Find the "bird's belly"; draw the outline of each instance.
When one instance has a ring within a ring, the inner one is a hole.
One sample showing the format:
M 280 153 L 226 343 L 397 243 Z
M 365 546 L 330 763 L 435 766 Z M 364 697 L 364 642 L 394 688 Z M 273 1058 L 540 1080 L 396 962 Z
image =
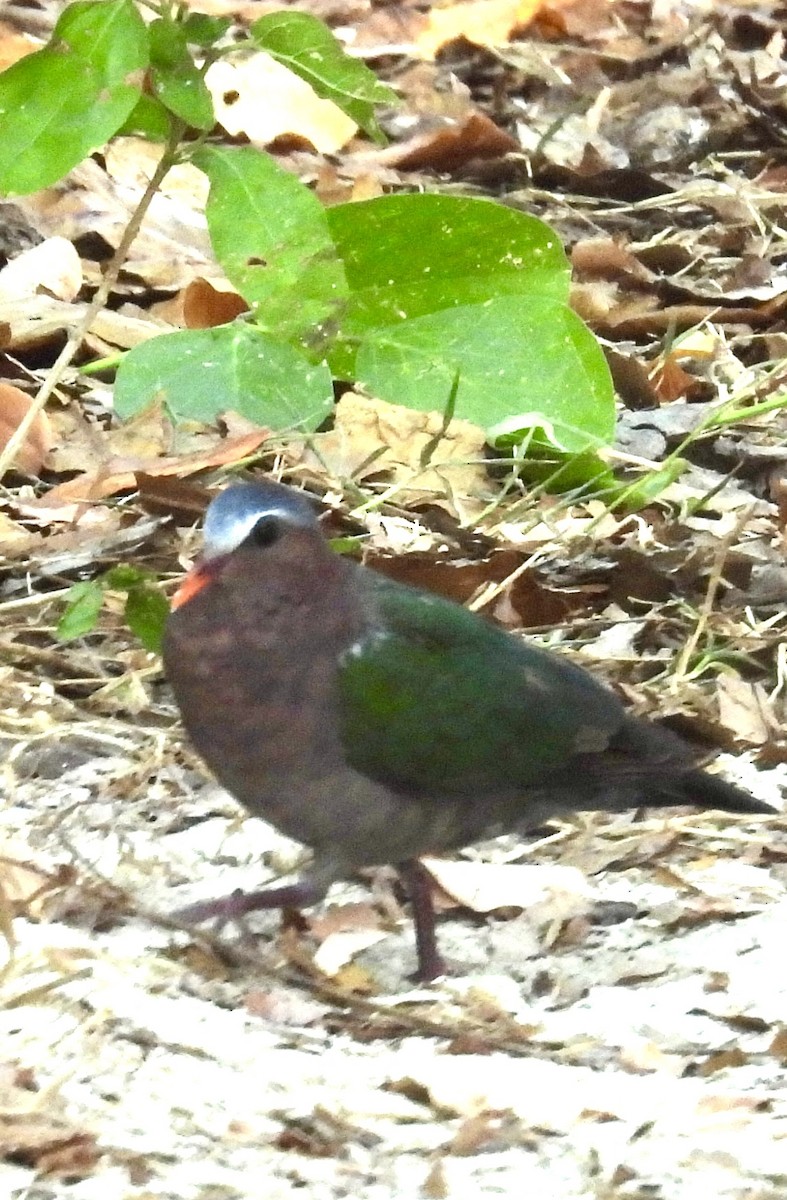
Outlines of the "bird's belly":
M 282 676 L 272 652 L 267 658 L 234 653 L 233 670 L 215 654 L 198 658 L 179 657 L 174 646 L 168 669 L 190 738 L 219 781 L 247 809 L 285 834 L 348 868 L 402 861 L 430 853 L 442 853 L 520 825 L 524 809 L 521 795 L 449 795 L 411 794 L 365 775 L 347 764 L 334 714 L 339 710 L 330 674 L 316 679 L 313 666 L 307 677 L 294 681 L 290 670 L 288 689 L 275 684 Z
M 446 839 L 451 840 L 444 818 L 448 816 L 407 798 L 339 763 L 328 770 L 324 762 L 318 772 L 295 768 L 292 772 L 267 771 L 263 780 L 257 775 L 257 787 L 248 788 L 248 779 L 220 779 L 248 810 L 268 821 L 284 834 L 310 847 L 318 854 L 342 861 L 349 868 L 400 861 L 425 853 L 424 844 L 436 852 L 446 847 Z

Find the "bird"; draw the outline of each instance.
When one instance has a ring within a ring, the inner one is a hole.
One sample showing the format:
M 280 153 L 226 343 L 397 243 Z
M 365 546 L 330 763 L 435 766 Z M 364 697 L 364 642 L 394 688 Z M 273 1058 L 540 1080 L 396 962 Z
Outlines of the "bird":
M 296 882 L 198 903 L 177 914 L 183 921 L 234 920 L 259 909 L 309 907 L 322 901 L 333 883 L 365 867 L 395 865 L 409 893 L 414 921 L 419 978 L 428 982 L 446 971 L 437 942 L 430 878 L 418 860 L 575 812 L 683 805 L 749 815 L 774 813 L 774 808 L 698 765 L 698 751 L 666 727 L 628 712 L 612 689 L 564 655 L 548 650 L 440 596 L 392 580 L 331 548 L 310 499 L 295 488 L 262 477 L 229 485 L 210 501 L 204 523 L 204 550 L 174 596 L 163 639 L 164 668 L 191 741 L 217 779 L 245 809 L 311 849 L 312 863 Z

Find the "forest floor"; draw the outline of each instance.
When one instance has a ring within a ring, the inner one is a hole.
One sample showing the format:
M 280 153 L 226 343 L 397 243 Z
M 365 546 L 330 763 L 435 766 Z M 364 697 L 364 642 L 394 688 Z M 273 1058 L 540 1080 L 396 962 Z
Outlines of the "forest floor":
M 782 1200 L 787 1194 L 787 821 L 675 812 L 584 816 L 474 847 L 433 871 L 442 885 L 439 936 L 452 974 L 428 987 L 411 982 L 416 959 L 406 902 L 387 870 L 342 884 L 297 926 L 268 913 L 248 920 L 254 935 L 182 929 L 166 916 L 185 902 L 252 887 L 296 869 L 302 852 L 217 789 L 184 739 L 159 663 L 124 627 L 122 597 L 112 594 L 93 634 L 63 646 L 54 636 L 69 585 L 123 561 L 151 569 L 170 591 L 199 546 L 193 518 L 159 480 L 196 473 L 212 486 L 232 438 L 254 444 L 259 464 L 326 497 L 339 528 L 360 528 L 341 467 L 386 442 L 388 456 L 356 480 L 367 493 L 395 478 L 402 493 L 363 519 L 366 561 L 403 580 L 440 591 L 570 654 L 608 679 L 634 708 L 722 751 L 717 768 L 781 810 L 787 774 L 786 416 L 778 399 L 787 378 L 787 73 L 783 7 L 702 2 L 554 4 L 527 17 L 517 4 L 372 4 L 367 0 L 306 0 L 292 5 L 325 18 L 404 98 L 382 121 L 391 144 L 381 151 L 362 140 L 311 150 L 331 132 L 283 128 L 276 155 L 328 203 L 414 189 L 494 198 L 550 221 L 573 258 L 573 306 L 603 341 L 621 402 L 613 465 L 657 468 L 679 447 L 687 468 L 633 516 L 609 511 L 601 501 L 542 494 L 489 506 L 493 477 L 477 463 L 425 508 L 405 484 L 424 442 L 424 417 L 383 406 L 345 409 L 341 436 L 325 433 L 319 469 L 296 440 L 270 447 L 243 423 L 175 432 L 160 410 L 124 427 L 111 420 L 110 387 L 72 368 L 28 449 L 38 466 L 3 482 L 0 666 L 3 780 L 0 911 L 8 958 L 0 978 L 0 1194 L 16 1200 L 272 1200 L 297 1193 L 318 1200 L 527 1195 L 555 1200 Z M 6 321 L 4 380 L 31 393 L 44 378 L 141 192 L 151 147 L 127 137 L 76 169 L 61 185 L 0 205 L 5 257 L 47 247 L 41 276 L 0 276 L 0 324 Z M 186 291 L 219 276 L 205 234 L 197 171 L 165 189 L 134 247 L 133 263 L 84 341 L 84 359 L 118 352 L 178 320 Z M 46 35 L 62 5 L 35 0 L 0 11 L 3 62 Z M 257 85 L 239 80 L 239 132 L 256 141 Z M 252 20 L 260 5 L 203 0 L 194 7 Z

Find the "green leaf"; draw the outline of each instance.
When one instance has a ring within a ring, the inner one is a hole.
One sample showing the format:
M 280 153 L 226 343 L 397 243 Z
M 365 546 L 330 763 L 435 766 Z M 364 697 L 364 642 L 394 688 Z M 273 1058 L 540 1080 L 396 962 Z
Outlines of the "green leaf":
M 56 25 L 51 41 L 45 48 L 20 60 L 0 76 L 0 189 L 7 194 L 21 194 L 45 187 L 55 182 L 117 132 L 139 101 L 144 71 L 148 64 L 148 31 L 132 0 L 79 0 L 66 8 Z
M 102 584 L 108 589 L 117 591 L 126 592 L 132 588 L 152 582 L 156 579 L 150 571 L 128 563 L 121 563 L 107 570 L 101 577 Z
M 214 421 L 218 414 L 231 408 L 258 424 L 277 430 L 294 429 L 315 430 L 333 409 L 332 379 L 326 364 L 312 365 L 297 350 L 264 334 L 252 326 L 240 323 L 210 329 L 180 332 L 151 339 L 126 354 L 118 370 L 115 391 L 115 407 L 120 417 L 126 420 L 157 399 L 164 401 L 176 420 Z
M 131 587 L 128 592 L 125 607 L 125 617 L 130 630 L 139 640 L 145 649 L 160 654 L 165 625 L 169 612 L 169 603 L 163 592 L 159 588 L 148 584 Z
M 541 296 L 502 296 L 484 303 L 448 309 L 370 333 L 359 349 L 357 360 L 358 379 L 379 398 L 423 411 L 442 410 L 458 372 L 459 378 L 455 414 L 485 427 L 491 439 L 521 440 L 534 429 L 542 430 L 548 442 L 564 452 L 577 453 L 610 443 L 614 434 L 615 413 L 612 383 L 604 356 L 591 332 L 567 306 Z
M 310 84 L 318 96 L 332 101 L 356 122 L 368 135 L 381 144 L 385 141 L 375 118 L 374 104 L 399 104 L 396 93 L 378 80 L 365 64 L 348 56 L 330 30 L 316 17 L 304 12 L 271 12 L 250 25 L 250 35 L 256 45 Z
M 65 607 L 56 628 L 56 637 L 62 641 L 70 641 L 90 633 L 95 628 L 103 603 L 104 589 L 100 580 L 91 580 L 75 584 L 69 589 L 65 602 Z
M 551 447 L 548 451 L 534 439 L 527 447 L 523 457 L 517 464 L 517 475 L 529 484 L 538 484 L 548 492 L 556 494 L 581 491 L 586 496 L 592 492 L 593 497 L 602 496 L 607 498 L 619 490 L 614 474 L 607 464 L 593 451 L 587 451 L 576 454 L 565 455 Z M 506 439 L 498 439 L 498 444 Z
M 292 175 L 277 165 L 270 157 L 249 147 L 224 149 L 202 148 L 193 160 L 209 177 L 211 185 L 206 212 L 213 249 L 227 276 L 250 305 L 259 326 L 285 339 L 305 338 L 332 321 L 343 307 L 348 291 L 343 268 L 329 231 L 325 210 L 315 196 Z
M 220 41 L 232 24 L 231 19 L 224 17 L 214 17 L 201 13 L 194 12 L 189 14 L 181 26 L 188 43 L 198 45 L 204 48 L 210 48 Z
M 335 206 L 327 211 L 328 225 L 344 264 L 350 291 L 349 308 L 341 319 L 340 339 L 329 355 L 336 376 L 352 379 L 358 342 L 371 330 L 458 306 L 480 303 L 505 295 L 538 295 L 565 302 L 569 296 L 570 266 L 555 231 L 537 218 L 486 200 L 430 195 L 380 197 L 366 202 Z
M 168 19 L 160 19 L 153 22 L 149 27 L 152 78 L 156 94 L 164 106 L 192 128 L 208 131 L 215 125 L 215 117 L 211 95 L 189 52 L 186 35 L 181 27 Z
M 155 142 L 165 142 L 169 136 L 172 124 L 172 114 L 157 97 L 146 94 L 142 94 L 131 113 L 117 131 L 117 135 L 127 135 L 140 136 Z

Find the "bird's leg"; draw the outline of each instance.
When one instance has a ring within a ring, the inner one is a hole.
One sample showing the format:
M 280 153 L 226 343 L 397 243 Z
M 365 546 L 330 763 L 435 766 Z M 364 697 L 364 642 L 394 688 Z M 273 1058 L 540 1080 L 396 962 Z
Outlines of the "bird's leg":
M 195 903 L 177 911 L 172 916 L 177 920 L 189 924 L 216 918 L 223 924 L 229 921 L 242 919 L 248 913 L 261 910 L 310 907 L 324 898 L 330 882 L 316 874 L 304 876 L 293 884 L 246 893 L 238 891 L 220 899 Z
M 417 979 L 428 982 L 446 973 L 444 964 L 437 945 L 434 908 L 432 898 L 432 882 L 428 873 L 418 860 L 412 859 L 397 864 L 397 869 L 408 890 L 412 906 L 418 961 Z

